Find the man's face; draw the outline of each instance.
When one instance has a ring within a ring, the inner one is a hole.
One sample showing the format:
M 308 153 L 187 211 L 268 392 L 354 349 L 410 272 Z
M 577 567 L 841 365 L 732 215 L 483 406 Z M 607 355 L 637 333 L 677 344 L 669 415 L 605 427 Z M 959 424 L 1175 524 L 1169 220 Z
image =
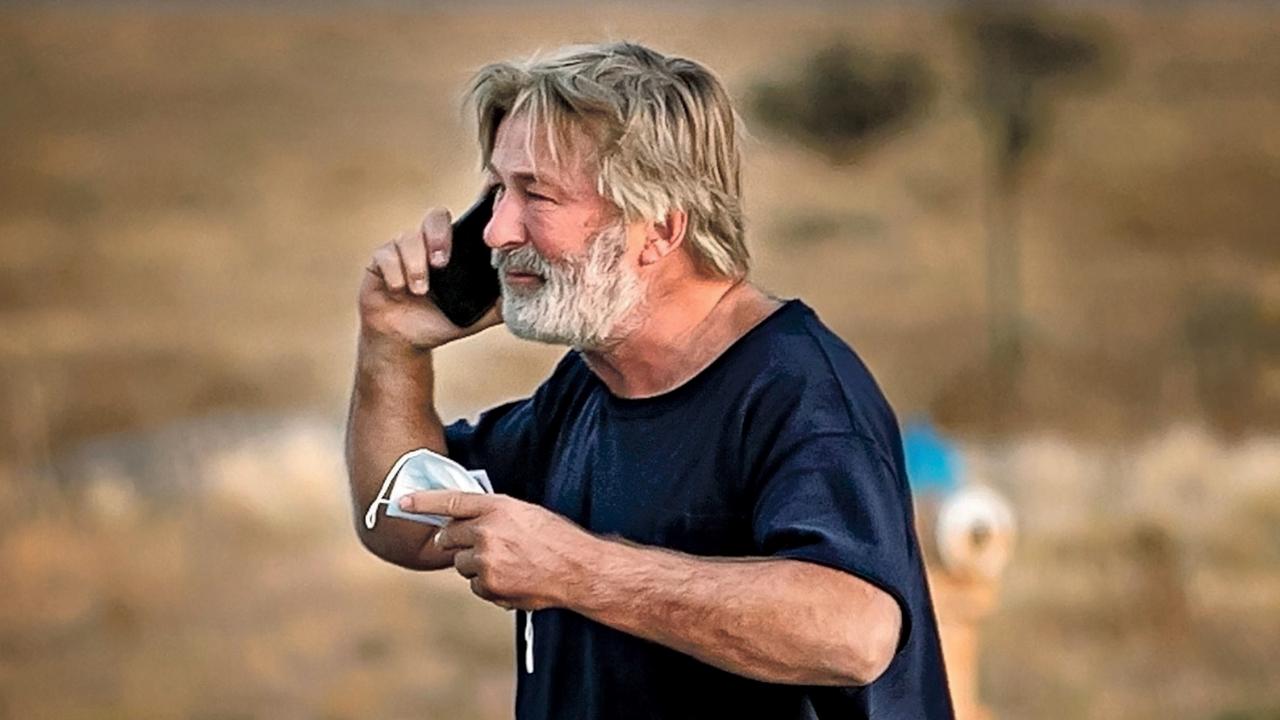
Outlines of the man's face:
M 544 154 L 540 143 L 533 143 L 523 117 L 515 116 L 500 123 L 489 170 L 492 179 L 501 184 L 492 219 L 484 231 L 485 241 L 493 250 L 493 265 L 498 269 L 502 285 L 503 319 L 512 333 L 522 338 L 596 350 L 620 339 L 633 327 L 644 292 L 636 270 L 636 256 L 628 229 L 611 204 L 596 192 L 594 173 L 584 150 L 590 141 L 580 134 L 558 168 Z M 535 173 L 534 152 L 538 153 Z

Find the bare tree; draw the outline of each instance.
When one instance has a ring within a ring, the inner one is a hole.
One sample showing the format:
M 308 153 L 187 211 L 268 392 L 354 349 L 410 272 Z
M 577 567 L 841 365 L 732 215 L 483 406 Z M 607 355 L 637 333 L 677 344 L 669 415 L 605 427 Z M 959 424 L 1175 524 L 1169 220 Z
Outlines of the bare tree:
M 1019 197 L 1029 159 L 1048 142 L 1053 101 L 1067 90 L 1095 87 L 1105 75 L 1103 31 L 1095 23 L 1067 18 L 1021 3 L 976 2 L 965 6 L 957 16 L 957 24 L 969 50 L 974 80 L 973 96 L 983 120 L 989 143 L 988 248 L 989 348 L 992 379 L 993 416 L 998 423 L 1004 416 L 1024 360 L 1018 224 Z

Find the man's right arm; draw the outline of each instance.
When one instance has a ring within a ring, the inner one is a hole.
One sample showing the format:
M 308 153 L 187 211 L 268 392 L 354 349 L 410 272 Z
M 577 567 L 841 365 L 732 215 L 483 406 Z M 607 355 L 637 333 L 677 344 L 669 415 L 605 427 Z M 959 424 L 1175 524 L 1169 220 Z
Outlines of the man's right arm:
M 410 450 L 425 447 L 441 454 L 446 454 L 442 423 L 434 407 L 432 351 L 402 345 L 362 332 L 359 341 L 356 373 L 349 410 L 345 452 L 357 531 L 364 546 L 384 560 L 412 569 L 429 570 L 453 566 L 451 553 L 434 550 L 431 541 L 435 533 L 435 527 L 388 516 L 380 518 L 373 530 L 364 525 L 364 512 L 376 499 L 387 472 L 399 457 Z
M 447 264 L 452 239 L 449 212 L 436 208 L 428 212 L 417 230 L 401 234 L 375 251 L 363 277 L 359 295 L 360 325 L 356 369 L 348 417 L 345 452 L 355 523 L 361 542 L 372 552 L 389 562 L 412 569 L 429 570 L 453 566 L 453 553 L 433 548 L 434 527 L 393 517 L 380 517 L 373 531 L 364 526 L 365 512 L 378 496 L 387 472 L 403 453 L 425 447 L 446 455 L 443 427 L 434 404 L 432 349 L 501 323 L 500 308 L 495 305 L 480 321 L 465 329 L 452 325 L 426 295 L 429 281 L 428 266 L 440 267 Z

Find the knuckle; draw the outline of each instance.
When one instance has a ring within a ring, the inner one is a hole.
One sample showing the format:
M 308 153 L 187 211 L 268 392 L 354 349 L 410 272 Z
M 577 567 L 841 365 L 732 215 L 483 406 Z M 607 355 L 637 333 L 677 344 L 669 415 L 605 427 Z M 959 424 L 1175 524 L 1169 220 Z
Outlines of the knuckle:
M 449 497 L 447 507 L 447 514 L 454 516 L 460 513 L 462 498 L 460 494 L 454 494 Z
M 513 519 L 512 515 L 508 509 L 504 506 L 500 506 L 490 511 L 488 518 L 494 523 L 501 525 L 509 524 Z

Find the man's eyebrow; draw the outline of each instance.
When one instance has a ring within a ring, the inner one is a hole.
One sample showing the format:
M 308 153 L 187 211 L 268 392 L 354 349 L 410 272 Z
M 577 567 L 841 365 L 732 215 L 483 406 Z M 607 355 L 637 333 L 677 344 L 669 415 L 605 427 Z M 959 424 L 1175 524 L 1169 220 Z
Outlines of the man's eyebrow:
M 536 182 L 541 184 L 546 185 L 558 190 L 564 190 L 563 186 L 553 179 L 545 176 L 539 175 L 526 171 L 517 171 L 512 174 L 512 178 L 517 181 L 528 183 Z M 493 175 L 497 177 L 501 177 L 501 175 L 491 162 L 486 163 L 485 169 Z

